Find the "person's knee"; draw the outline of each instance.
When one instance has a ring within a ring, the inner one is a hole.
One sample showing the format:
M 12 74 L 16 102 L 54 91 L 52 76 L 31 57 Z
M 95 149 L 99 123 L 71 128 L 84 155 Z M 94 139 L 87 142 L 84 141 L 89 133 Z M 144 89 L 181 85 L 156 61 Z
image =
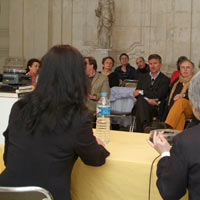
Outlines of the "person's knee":
M 182 107 L 183 108 L 189 105 L 189 100 L 188 100 L 184 98 L 181 98 L 179 99 L 174 102 L 174 106 L 178 107 Z

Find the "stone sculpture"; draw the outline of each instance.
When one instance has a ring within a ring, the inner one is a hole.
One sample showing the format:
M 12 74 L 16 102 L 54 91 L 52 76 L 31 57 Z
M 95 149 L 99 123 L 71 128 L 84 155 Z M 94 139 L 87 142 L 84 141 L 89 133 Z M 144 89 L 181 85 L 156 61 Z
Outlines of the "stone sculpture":
M 114 0 L 99 0 L 98 7 L 95 11 L 96 15 L 99 19 L 97 28 L 98 44 L 99 48 L 105 49 L 109 49 L 111 46 L 111 39 L 112 29 L 112 25 L 114 21 Z

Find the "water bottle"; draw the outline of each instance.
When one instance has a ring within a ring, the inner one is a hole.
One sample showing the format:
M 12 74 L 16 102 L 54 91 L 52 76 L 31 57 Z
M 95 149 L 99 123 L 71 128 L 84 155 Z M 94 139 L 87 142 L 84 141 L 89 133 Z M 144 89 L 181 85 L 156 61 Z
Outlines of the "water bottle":
M 96 137 L 102 140 L 103 143 L 106 144 L 110 141 L 110 103 L 107 97 L 107 93 L 106 92 L 102 92 L 101 94 L 101 98 L 99 100 L 97 104 L 96 112 L 97 116 L 96 125 Z

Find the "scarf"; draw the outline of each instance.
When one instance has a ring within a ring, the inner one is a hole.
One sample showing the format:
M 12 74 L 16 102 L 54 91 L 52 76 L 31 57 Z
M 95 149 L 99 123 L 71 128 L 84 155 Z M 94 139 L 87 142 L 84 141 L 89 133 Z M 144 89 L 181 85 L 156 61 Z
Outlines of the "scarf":
M 183 78 L 181 74 L 180 73 L 178 81 L 174 84 L 172 89 L 170 93 L 168 104 L 169 107 L 171 100 L 173 96 L 173 94 L 178 84 L 179 83 L 183 83 L 183 87 L 180 93 L 181 94 L 185 94 L 189 86 L 189 83 L 192 78 L 193 75 L 188 77 Z

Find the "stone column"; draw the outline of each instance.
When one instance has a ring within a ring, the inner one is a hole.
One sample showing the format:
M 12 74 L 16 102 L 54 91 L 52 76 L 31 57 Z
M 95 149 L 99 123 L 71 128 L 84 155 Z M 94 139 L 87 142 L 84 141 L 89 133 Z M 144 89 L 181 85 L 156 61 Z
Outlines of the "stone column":
M 49 14 L 48 12 L 49 8 L 49 1 L 47 0 L 24 0 L 24 14 L 23 18 L 24 22 L 24 34 L 23 32 L 24 39 L 23 37 L 24 43 L 24 56 L 27 60 L 33 57 L 40 58 L 47 52 L 48 48 L 48 44 L 49 34 L 48 30 Z
M 9 17 L 8 10 L 9 12 L 9 4 L 8 0 L 0 0 L 0 72 L 1 74 L 3 70 L 3 66 L 5 62 L 5 60 L 8 56 L 8 52 L 9 38 L 9 25 L 8 21 Z
M 6 67 L 13 68 L 23 68 L 24 66 L 24 57 L 23 38 L 23 17 L 24 11 L 23 13 L 24 0 L 10 0 L 9 3 L 9 58 L 6 59 L 4 68 L 8 68 Z
M 73 0 L 61 0 L 63 1 L 62 10 L 62 42 L 63 44 L 67 44 L 72 45 L 72 34 L 73 18 Z

